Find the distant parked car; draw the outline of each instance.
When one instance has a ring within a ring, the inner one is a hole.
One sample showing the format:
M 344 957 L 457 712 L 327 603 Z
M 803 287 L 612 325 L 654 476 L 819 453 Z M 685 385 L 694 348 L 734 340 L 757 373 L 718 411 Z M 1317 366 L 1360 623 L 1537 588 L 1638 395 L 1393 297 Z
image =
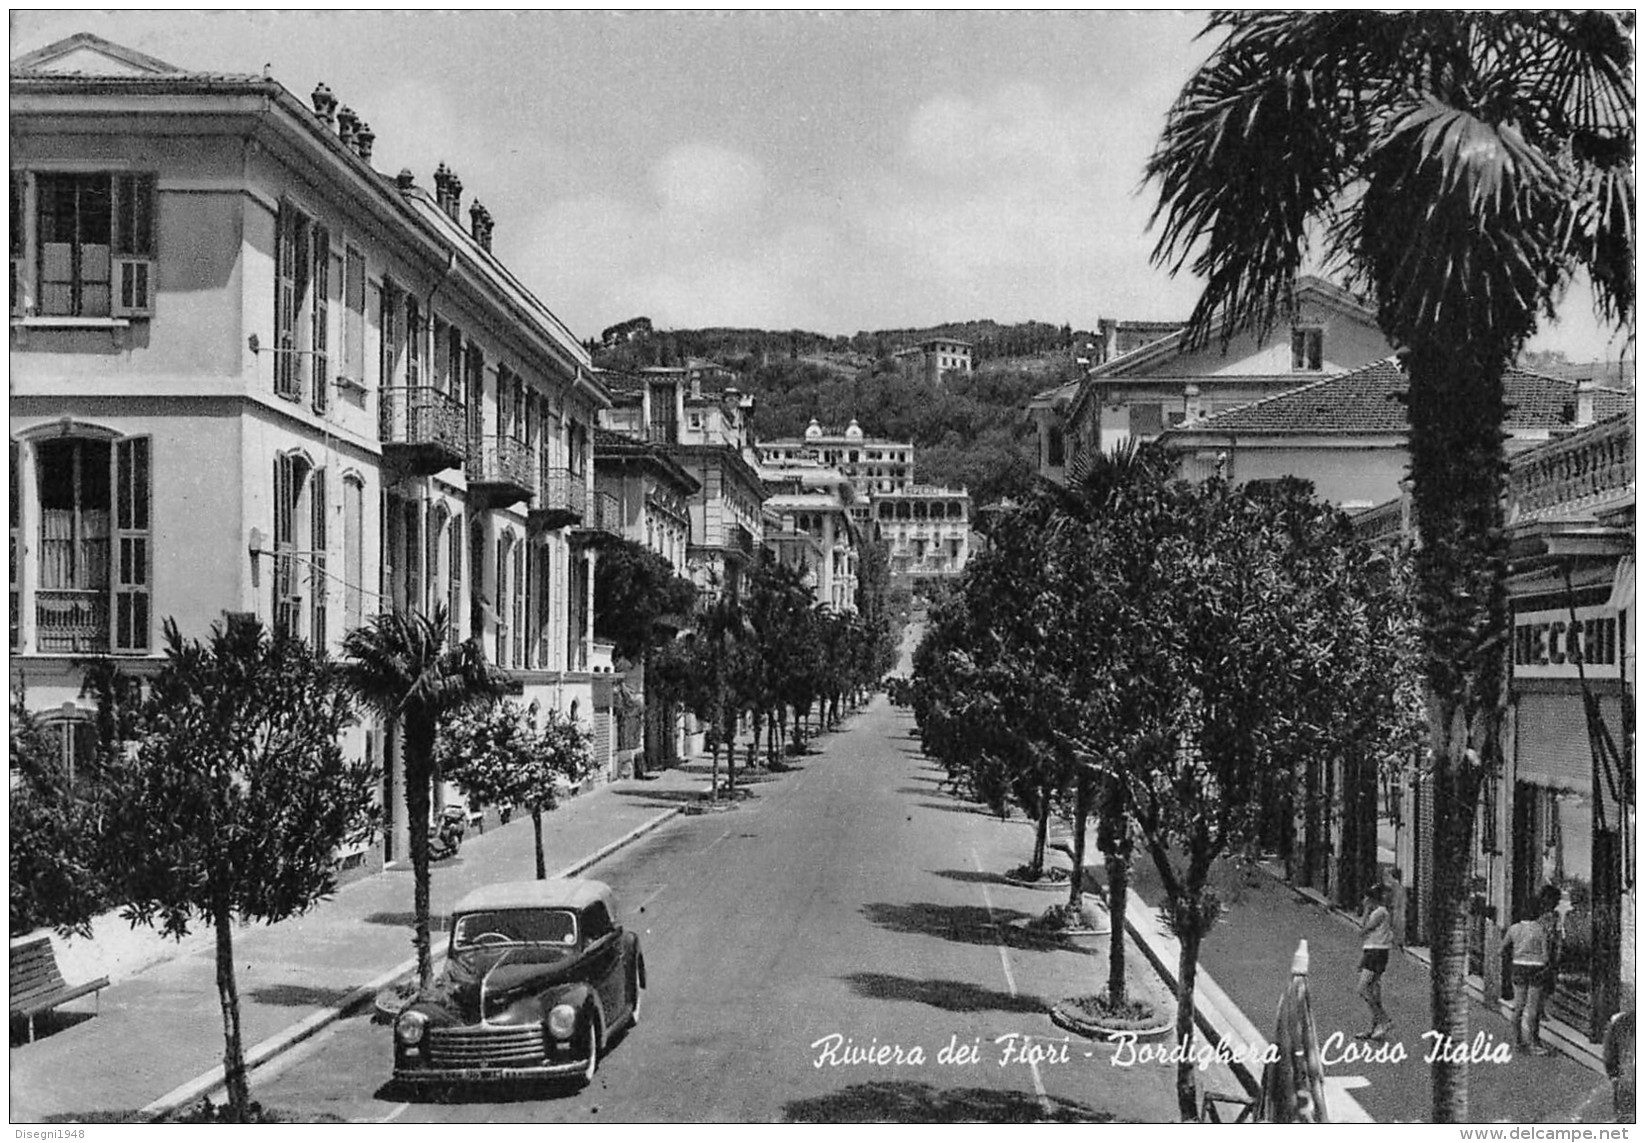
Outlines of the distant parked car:
M 613 893 L 607 884 L 589 878 L 499 883 L 473 892 L 459 902 L 451 915 L 449 956 L 434 997 L 414 1002 L 398 1015 L 394 1028 L 394 1079 L 415 1085 L 562 1078 L 590 1081 L 615 1032 L 637 1023 L 646 977 L 638 936 L 619 925 Z

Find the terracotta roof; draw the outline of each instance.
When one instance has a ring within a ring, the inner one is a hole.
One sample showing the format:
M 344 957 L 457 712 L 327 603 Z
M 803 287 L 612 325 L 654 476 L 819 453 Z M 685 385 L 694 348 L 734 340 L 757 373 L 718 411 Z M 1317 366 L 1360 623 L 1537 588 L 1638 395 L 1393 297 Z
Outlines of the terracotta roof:
M 1315 381 L 1220 414 L 1174 427 L 1167 435 L 1288 433 L 1389 435 L 1406 433 L 1408 426 L 1403 396 L 1408 387 L 1408 377 L 1391 357 L 1348 373 L 1325 376 Z M 1504 427 L 1507 431 L 1555 429 L 1571 425 L 1575 414 L 1577 383 L 1510 367 L 1503 379 L 1507 409 Z M 1618 388 L 1594 389 L 1594 417 L 1602 420 L 1630 407 L 1633 394 Z

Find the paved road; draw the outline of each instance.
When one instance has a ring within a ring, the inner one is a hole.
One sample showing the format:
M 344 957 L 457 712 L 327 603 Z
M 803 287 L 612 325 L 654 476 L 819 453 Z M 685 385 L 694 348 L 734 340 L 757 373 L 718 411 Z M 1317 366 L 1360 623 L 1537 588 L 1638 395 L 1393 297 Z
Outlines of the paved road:
M 613 1049 L 590 1088 L 572 1092 L 454 1093 L 450 1099 L 406 1104 L 387 1081 L 391 1030 L 362 1016 L 341 1022 L 279 1063 L 280 1073 L 254 1080 L 255 1096 L 272 1107 L 355 1121 L 696 1121 L 1167 1120 L 1175 1118 L 1170 1069 L 1113 1067 L 1110 1048 L 1067 1040 L 1043 1015 L 1048 1002 L 1100 986 L 1105 951 L 1004 947 L 992 923 L 1027 917 L 1056 898 L 1001 883 L 994 874 L 1020 861 L 1031 838 L 1026 824 L 998 822 L 937 792 L 939 773 L 917 753 L 907 713 L 890 709 L 882 698 L 792 773 L 758 784 L 755 797 L 734 812 L 679 819 L 592 871 L 615 886 L 627 923 L 641 932 L 650 981 L 641 1025 Z M 924 1052 L 923 1064 L 834 1064 L 847 1050 L 890 1045 Z M 1032 1066 L 1003 1059 L 997 1038 L 1015 1032 L 1054 1054 Z M 938 1051 L 951 1043 L 979 1048 L 975 1064 L 938 1063 Z

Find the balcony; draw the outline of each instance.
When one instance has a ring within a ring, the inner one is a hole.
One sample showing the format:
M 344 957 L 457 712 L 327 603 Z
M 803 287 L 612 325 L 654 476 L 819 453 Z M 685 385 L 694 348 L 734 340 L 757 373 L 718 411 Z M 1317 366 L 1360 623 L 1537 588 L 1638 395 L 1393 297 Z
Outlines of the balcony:
M 510 437 L 482 436 L 471 438 L 467 466 L 467 479 L 470 497 L 488 507 L 501 507 L 529 499 L 534 495 L 533 464 L 529 448 L 525 443 Z
M 463 465 L 466 459 L 464 412 L 460 404 L 444 391 L 428 386 L 383 388 L 379 398 L 379 437 L 386 466 L 404 474 L 426 475 Z
M 1511 461 L 1508 482 L 1508 510 L 1510 522 L 1590 517 L 1595 510 L 1631 498 L 1635 479 L 1632 418 L 1620 417 L 1596 425 L 1527 452 Z
M 730 524 L 727 530 L 727 546 L 740 552 L 745 556 L 752 559 L 759 545 L 753 534 L 746 526 L 739 524 Z
M 42 590 L 35 591 L 36 623 L 36 647 L 42 653 L 107 653 L 109 649 L 109 595 L 107 590 Z
M 621 537 L 623 530 L 623 521 L 620 501 L 613 494 L 596 491 L 589 500 L 588 509 L 577 528 L 581 540 L 586 542 L 603 535 Z
M 542 470 L 538 483 L 536 496 L 528 515 L 528 523 L 531 528 L 539 530 L 550 530 L 579 523 L 584 519 L 587 508 L 587 491 L 584 475 L 564 468 L 547 468 Z

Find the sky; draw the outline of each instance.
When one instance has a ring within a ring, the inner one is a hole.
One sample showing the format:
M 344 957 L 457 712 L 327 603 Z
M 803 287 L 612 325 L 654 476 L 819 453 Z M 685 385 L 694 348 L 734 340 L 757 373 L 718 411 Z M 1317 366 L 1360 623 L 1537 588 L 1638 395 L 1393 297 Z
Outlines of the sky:
M 1099 317 L 1157 320 L 1185 318 L 1198 296 L 1198 282 L 1151 266 L 1153 194 L 1141 172 L 1175 94 L 1212 49 L 1201 14 L 1175 12 L 415 11 L 11 11 L 12 57 L 84 30 L 191 70 L 270 74 L 303 100 L 321 80 L 377 132 L 373 164 L 388 174 L 408 167 L 424 187 L 444 161 L 495 217 L 494 250 L 581 338 L 640 314 L 661 328 L 748 326 L 839 334 L 985 318 L 1093 327 Z M 1592 315 L 1591 295 L 1579 287 L 1561 308 L 1561 322 L 1531 343 L 1582 360 L 1618 355 Z

